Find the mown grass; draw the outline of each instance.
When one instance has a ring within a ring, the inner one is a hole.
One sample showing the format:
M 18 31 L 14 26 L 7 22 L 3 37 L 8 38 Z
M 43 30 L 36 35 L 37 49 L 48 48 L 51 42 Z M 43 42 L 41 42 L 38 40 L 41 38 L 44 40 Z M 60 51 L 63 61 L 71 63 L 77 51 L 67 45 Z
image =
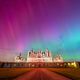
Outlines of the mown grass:
M 9 80 L 10 79 L 11 80 L 11 78 L 14 78 L 27 72 L 31 71 L 33 68 L 0 68 L 0 80 Z
M 48 68 L 48 70 L 53 71 L 57 73 L 65 76 L 72 79 L 73 80 L 80 80 L 80 68 Z

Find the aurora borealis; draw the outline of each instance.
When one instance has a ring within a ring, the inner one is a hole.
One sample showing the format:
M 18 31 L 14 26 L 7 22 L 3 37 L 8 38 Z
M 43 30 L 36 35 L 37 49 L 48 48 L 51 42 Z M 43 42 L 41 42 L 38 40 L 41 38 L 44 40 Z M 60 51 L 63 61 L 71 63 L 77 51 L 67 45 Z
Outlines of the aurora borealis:
M 11 60 L 12 57 L 16 55 L 20 52 L 24 53 L 24 52 L 33 48 L 33 49 L 37 50 L 39 49 L 44 50 L 47 48 L 54 53 L 52 54 L 54 55 L 58 53 L 61 53 L 62 57 L 63 55 L 64 60 L 80 60 L 80 0 L 0 0 L 0 60 Z

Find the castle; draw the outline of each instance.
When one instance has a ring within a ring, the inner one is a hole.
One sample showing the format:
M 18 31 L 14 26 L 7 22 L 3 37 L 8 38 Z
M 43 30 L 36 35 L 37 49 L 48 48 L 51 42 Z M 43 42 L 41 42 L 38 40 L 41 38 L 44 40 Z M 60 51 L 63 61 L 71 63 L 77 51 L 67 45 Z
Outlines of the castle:
M 63 62 L 63 59 L 61 55 L 57 55 L 54 59 L 52 56 L 52 54 L 47 48 L 45 52 L 40 51 L 42 50 L 37 51 L 37 52 L 33 50 L 29 51 L 28 52 L 26 58 L 26 59 L 21 56 L 21 53 L 20 55 L 15 57 L 15 62 Z

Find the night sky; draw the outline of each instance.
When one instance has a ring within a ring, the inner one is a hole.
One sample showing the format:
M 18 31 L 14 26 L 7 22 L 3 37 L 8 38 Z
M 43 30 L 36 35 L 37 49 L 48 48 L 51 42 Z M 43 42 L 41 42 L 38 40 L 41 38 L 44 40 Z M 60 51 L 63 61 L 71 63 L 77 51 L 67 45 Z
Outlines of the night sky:
M 64 60 L 80 60 L 80 0 L 0 0 L 0 60 L 12 61 L 14 57 L 14 56 L 18 55 L 21 51 L 23 54 L 29 50 L 33 49 L 36 50 L 40 49 L 44 51 L 47 47 L 51 52 L 52 50 L 53 56 L 60 54 L 63 56 Z

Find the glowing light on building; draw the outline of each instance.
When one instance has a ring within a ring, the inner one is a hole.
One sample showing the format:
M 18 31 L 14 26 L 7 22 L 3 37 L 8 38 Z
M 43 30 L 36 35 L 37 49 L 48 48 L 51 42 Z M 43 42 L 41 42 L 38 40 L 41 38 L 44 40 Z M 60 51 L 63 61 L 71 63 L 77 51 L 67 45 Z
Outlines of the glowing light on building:
M 45 52 L 40 51 L 42 50 L 37 51 L 37 52 L 33 50 L 29 51 L 28 52 L 25 60 L 21 55 L 20 53 L 20 55 L 15 57 L 15 62 L 63 62 L 63 57 L 62 59 L 61 55 L 57 55 L 54 59 L 52 56 L 52 54 L 47 48 Z

